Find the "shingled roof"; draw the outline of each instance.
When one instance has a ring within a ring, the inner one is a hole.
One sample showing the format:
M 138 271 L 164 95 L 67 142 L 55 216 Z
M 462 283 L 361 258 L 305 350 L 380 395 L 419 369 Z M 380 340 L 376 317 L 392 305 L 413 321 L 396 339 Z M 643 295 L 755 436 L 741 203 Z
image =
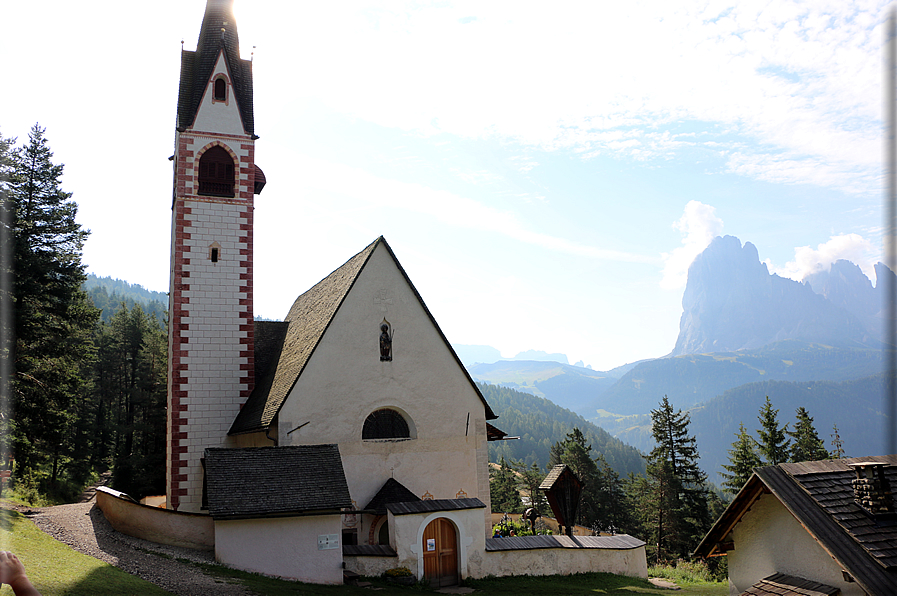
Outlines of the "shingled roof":
M 337 445 L 308 445 L 304 446 L 241 448 L 210 448 L 205 450 L 205 466 L 209 513 L 215 519 L 242 519 L 291 516 L 313 512 L 337 511 L 352 505 L 339 451 Z
M 725 538 L 763 493 L 772 493 L 831 556 L 870 594 L 897 594 L 897 524 L 873 517 L 855 502 L 852 482 L 856 476 L 850 464 L 870 461 L 888 463 L 885 473 L 891 486 L 897 487 L 897 455 L 784 464 L 758 468 L 746 484 L 696 549 L 695 554 L 704 557 L 724 554 Z
M 208 85 L 220 52 L 224 53 L 245 133 L 254 136 L 252 62 L 240 58 L 239 41 L 236 22 L 233 13 L 233 0 L 208 0 L 195 52 L 182 50 L 178 105 L 178 129 L 182 131 L 192 127 L 204 93 Z
M 816 582 L 784 574 L 778 573 L 763 579 L 744 592 L 739 596 L 835 596 L 840 593 L 840 589 Z
M 390 503 L 409 502 L 422 501 L 419 497 L 393 478 L 389 478 L 386 482 L 368 504 L 363 509 L 369 510 L 378 515 L 384 515 L 388 512 L 386 505 Z
M 484 405 L 487 421 L 497 418 L 460 361 L 385 239 L 381 236 L 368 246 L 309 290 L 297 298 L 285 319 L 288 326 L 275 363 L 271 365 L 264 377 L 256 377 L 256 386 L 246 403 L 237 416 L 229 432 L 232 435 L 263 431 L 268 428 L 300 376 L 326 331 L 355 282 L 377 247 L 382 245 L 388 252 L 452 355 L 473 389 Z M 276 346 L 268 344 L 265 350 L 277 350 Z M 267 354 L 262 358 L 269 358 L 272 354 Z

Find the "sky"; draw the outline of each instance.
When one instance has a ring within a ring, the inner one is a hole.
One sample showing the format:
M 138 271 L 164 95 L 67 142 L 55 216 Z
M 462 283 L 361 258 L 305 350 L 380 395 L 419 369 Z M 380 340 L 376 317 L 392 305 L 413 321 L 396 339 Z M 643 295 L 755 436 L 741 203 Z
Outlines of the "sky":
M 882 259 L 881 91 L 884 2 L 602 2 L 450 1 L 338 2 L 234 0 L 242 56 L 253 59 L 256 159 L 269 181 L 255 204 L 255 315 L 281 320 L 296 297 L 383 234 L 452 344 L 495 346 L 505 358 L 530 349 L 562 354 L 600 370 L 668 354 L 675 345 L 688 266 L 715 236 L 727 233 L 754 244 L 772 272 L 798 280 L 842 257 L 852 260 L 873 278 L 873 264 Z M 173 143 L 181 46 L 195 50 L 205 0 L 4 2 L 1 47 L 5 69 L 0 104 L 0 135 L 24 141 L 35 122 L 45 129 L 56 162 L 65 164 L 63 187 L 79 205 L 78 222 L 91 232 L 82 256 L 89 272 L 168 291 Z

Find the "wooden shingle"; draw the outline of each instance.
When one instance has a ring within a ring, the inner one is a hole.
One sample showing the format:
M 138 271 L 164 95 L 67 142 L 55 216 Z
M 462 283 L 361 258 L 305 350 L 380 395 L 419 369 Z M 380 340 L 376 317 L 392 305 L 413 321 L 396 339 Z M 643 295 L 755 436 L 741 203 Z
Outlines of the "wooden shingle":
M 340 509 L 353 507 L 337 445 L 307 445 L 302 446 L 240 448 L 211 448 L 205 450 L 205 465 L 209 512 L 213 519 L 244 519 L 303 515 L 328 512 L 339 513 Z

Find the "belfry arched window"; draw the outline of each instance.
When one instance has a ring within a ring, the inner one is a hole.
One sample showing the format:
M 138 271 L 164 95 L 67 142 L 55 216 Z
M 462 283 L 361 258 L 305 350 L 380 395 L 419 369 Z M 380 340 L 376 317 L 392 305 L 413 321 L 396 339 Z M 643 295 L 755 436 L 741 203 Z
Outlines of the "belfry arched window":
M 199 170 L 199 194 L 209 196 L 234 197 L 234 161 L 228 152 L 220 146 L 215 146 L 206 151 L 200 159 Z
M 219 101 L 226 101 L 227 97 L 227 83 L 223 77 L 218 77 L 214 82 L 214 89 L 213 96 L 214 100 Z
M 381 409 L 373 412 L 366 418 L 363 428 L 363 440 L 382 439 L 406 439 L 411 437 L 410 431 L 408 423 L 400 413 L 394 410 L 388 409 Z

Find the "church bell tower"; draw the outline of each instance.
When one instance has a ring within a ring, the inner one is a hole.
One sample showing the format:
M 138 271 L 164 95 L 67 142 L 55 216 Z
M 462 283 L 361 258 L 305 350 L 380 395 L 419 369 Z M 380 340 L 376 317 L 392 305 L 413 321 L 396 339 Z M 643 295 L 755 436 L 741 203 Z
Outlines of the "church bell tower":
M 252 62 L 241 58 L 232 0 L 208 0 L 195 52 L 182 50 L 175 139 L 169 308 L 168 422 L 166 486 L 167 507 L 178 511 L 203 511 L 203 453 L 205 448 L 230 446 L 226 433 L 254 386 L 253 287 L 253 198 L 264 187 L 264 176 L 253 160 L 256 136 L 254 132 Z

